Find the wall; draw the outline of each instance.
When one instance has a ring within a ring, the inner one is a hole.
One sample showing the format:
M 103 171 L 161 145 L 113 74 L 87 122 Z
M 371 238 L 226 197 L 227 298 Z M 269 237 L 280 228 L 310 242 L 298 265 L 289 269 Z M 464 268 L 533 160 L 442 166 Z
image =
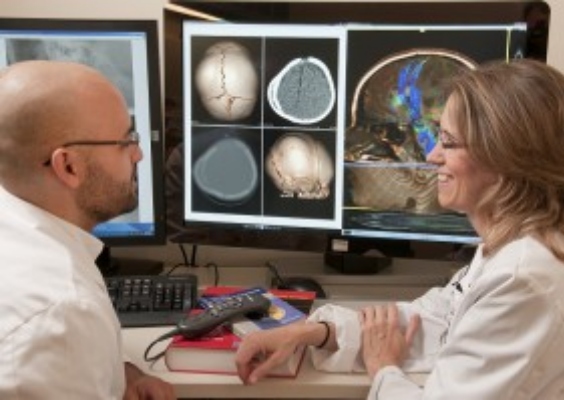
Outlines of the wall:
M 169 2 L 166 0 L 121 0 L 117 1 L 107 0 L 98 0 L 94 1 L 86 0 L 2 0 L 0 7 L 0 16 L 5 17 L 58 18 L 71 18 L 94 19 L 99 18 L 122 19 L 155 19 L 162 20 L 162 9 L 164 4 Z
M 549 35 L 548 63 L 556 67 L 561 71 L 564 72 L 564 52 L 561 51 L 563 43 L 562 42 L 562 38 L 564 38 L 564 2 L 557 0 L 549 0 L 545 2 L 551 6 L 551 19 Z
M 163 33 L 163 8 L 168 0 L 18 0 L 0 0 L 0 17 L 55 18 L 70 18 L 93 19 L 99 18 L 114 19 L 155 19 L 159 21 L 160 32 Z M 308 254 L 293 252 L 275 252 L 264 250 L 254 250 L 230 248 L 204 247 L 198 250 L 198 263 L 203 264 L 212 261 L 217 263 L 221 266 L 262 266 L 267 259 L 291 258 L 297 261 Z M 549 39 L 549 50 L 548 63 L 555 66 L 564 72 L 564 51 L 558 51 L 563 45 L 560 38 L 564 38 L 564 0 L 547 0 L 552 9 Z M 169 263 L 176 263 L 181 261 L 182 253 L 176 245 L 154 247 L 119 249 L 113 253 L 124 256 L 164 260 Z M 161 61 L 164 47 L 164 35 L 161 33 Z M 424 0 L 410 0 L 423 2 Z

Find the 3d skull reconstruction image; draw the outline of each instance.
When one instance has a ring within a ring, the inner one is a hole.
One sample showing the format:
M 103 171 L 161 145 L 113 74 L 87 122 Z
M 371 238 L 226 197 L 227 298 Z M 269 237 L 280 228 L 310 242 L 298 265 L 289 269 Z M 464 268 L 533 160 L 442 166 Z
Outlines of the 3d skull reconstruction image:
M 292 122 L 300 124 L 310 124 L 322 120 L 331 110 L 335 103 L 335 89 L 330 71 L 322 61 L 314 57 L 305 57 L 290 61 L 270 82 L 268 88 L 268 100 L 270 105 L 278 115 Z
M 355 207 L 365 207 L 373 210 L 400 211 L 419 213 L 433 213 L 440 212 L 436 191 L 436 173 L 423 164 L 426 156 L 434 147 L 439 118 L 446 99 L 447 80 L 462 69 L 473 68 L 475 63 L 466 57 L 451 51 L 436 49 L 416 49 L 391 55 L 375 65 L 362 78 L 357 85 L 351 107 L 351 126 L 346 130 L 345 159 L 347 166 L 345 172 L 350 191 L 350 200 Z
M 286 134 L 278 139 L 271 148 L 266 159 L 266 171 L 275 184 L 284 196 L 295 196 L 304 199 L 323 199 L 328 197 L 330 193 L 330 184 L 334 176 L 334 163 L 322 143 L 316 140 L 309 135 L 302 133 L 292 132 Z
M 252 60 L 250 52 L 242 45 L 234 41 L 221 41 L 209 47 L 198 64 L 195 73 L 195 82 L 202 104 L 209 114 L 220 121 L 237 121 L 247 117 L 252 113 L 257 101 L 259 86 L 259 77 Z

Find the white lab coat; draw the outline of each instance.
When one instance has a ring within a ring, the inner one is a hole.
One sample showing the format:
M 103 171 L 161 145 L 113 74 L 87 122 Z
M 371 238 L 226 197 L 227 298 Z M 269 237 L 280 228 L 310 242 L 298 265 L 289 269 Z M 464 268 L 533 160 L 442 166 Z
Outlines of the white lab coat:
M 413 303 L 400 303 L 403 324 L 410 313 L 417 312 L 422 316 L 423 327 L 402 370 L 396 367 L 385 367 L 374 378 L 368 398 L 381 400 L 442 399 L 505 400 L 538 399 L 564 399 L 564 263 L 556 259 L 542 244 L 529 236 L 508 244 L 493 256 L 484 258 L 480 246 L 470 266 L 459 271 L 446 287 L 432 289 Z M 360 351 L 360 329 L 356 311 L 329 305 L 318 309 L 309 320 L 330 320 L 336 324 L 339 350 L 333 353 L 323 350 L 313 350 L 314 365 L 320 369 L 330 371 L 359 371 L 363 369 Z M 403 373 L 426 371 L 430 372 L 424 388 L 420 388 Z
M 103 279 L 93 261 L 102 248 L 102 243 L 88 233 L 8 193 L 0 186 L 0 304 L 0 399 L 5 400 L 62 400 L 66 399 L 121 400 L 126 388 L 120 327 L 109 299 Z

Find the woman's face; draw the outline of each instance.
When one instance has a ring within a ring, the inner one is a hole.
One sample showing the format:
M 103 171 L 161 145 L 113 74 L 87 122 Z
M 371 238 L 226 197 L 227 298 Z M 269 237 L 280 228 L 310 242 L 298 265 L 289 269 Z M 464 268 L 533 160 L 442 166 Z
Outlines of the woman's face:
M 451 95 L 446 104 L 440 120 L 440 130 L 438 143 L 427 157 L 427 161 L 438 167 L 438 200 L 442 207 L 464 213 L 470 217 L 474 216 L 476 205 L 487 189 L 496 182 L 497 176 L 480 165 L 470 157 L 459 127 L 455 125 L 456 101 Z

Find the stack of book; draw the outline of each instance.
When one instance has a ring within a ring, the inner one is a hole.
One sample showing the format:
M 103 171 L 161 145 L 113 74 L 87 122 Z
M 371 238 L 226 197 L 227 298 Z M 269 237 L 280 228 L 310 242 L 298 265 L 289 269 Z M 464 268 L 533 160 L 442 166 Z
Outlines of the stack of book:
M 193 339 L 187 340 L 180 336 L 175 336 L 165 352 L 165 362 L 169 370 L 179 372 L 224 374 L 236 374 L 237 372 L 234 360 L 236 351 L 241 341 L 240 337 L 234 334 L 231 330 L 226 327 L 221 327 L 210 334 L 198 339 Z M 302 347 L 297 350 L 294 355 L 285 363 L 279 366 L 270 373 L 268 376 L 292 378 L 296 376 L 298 372 L 306 350 Z
M 174 337 L 165 352 L 165 362 L 169 370 L 197 373 L 232 374 L 237 374 L 234 360 L 236 351 L 243 337 L 248 333 L 259 330 L 272 329 L 283 326 L 305 319 L 306 314 L 275 294 L 286 295 L 283 291 L 274 292 L 259 288 L 255 288 L 243 290 L 235 287 L 214 287 L 205 290 L 198 304 L 204 309 L 210 307 L 214 302 L 223 301 L 227 297 L 246 292 L 261 293 L 272 301 L 267 315 L 257 319 L 251 319 L 242 317 L 232 322 L 230 326 L 222 326 L 202 337 L 195 339 L 186 339 L 181 336 Z M 295 377 L 299 371 L 306 349 L 302 347 L 297 349 L 293 357 L 270 373 L 271 377 Z M 300 297 L 308 296 L 313 303 L 315 293 L 303 293 Z

